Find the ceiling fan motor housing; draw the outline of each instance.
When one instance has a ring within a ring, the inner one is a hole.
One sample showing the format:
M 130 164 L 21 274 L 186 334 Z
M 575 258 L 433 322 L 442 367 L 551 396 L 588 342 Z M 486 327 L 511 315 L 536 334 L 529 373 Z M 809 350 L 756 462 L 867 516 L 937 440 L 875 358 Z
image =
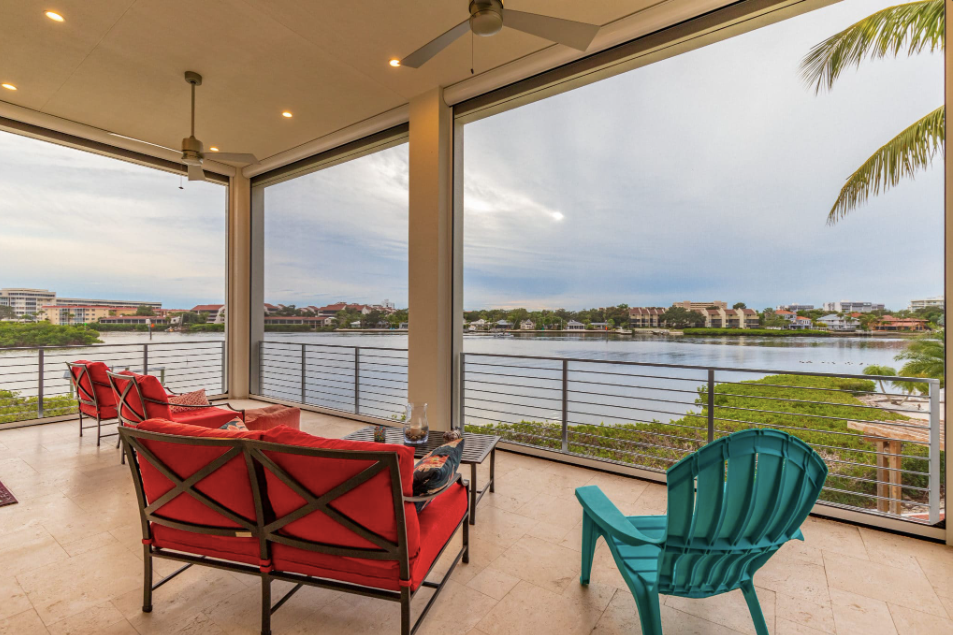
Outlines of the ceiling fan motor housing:
M 202 165 L 204 147 L 201 141 L 192 136 L 182 140 L 182 162 L 188 165 Z
M 503 4 L 502 0 L 471 0 L 469 4 L 470 17 L 469 20 L 471 30 L 474 34 L 485 37 L 494 35 L 502 29 L 503 25 Z

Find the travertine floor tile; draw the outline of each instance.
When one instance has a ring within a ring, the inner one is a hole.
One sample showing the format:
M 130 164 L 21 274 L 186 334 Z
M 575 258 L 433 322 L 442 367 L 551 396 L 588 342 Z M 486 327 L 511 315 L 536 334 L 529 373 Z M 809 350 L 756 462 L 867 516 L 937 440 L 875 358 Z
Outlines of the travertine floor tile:
M 34 610 L 31 609 L 5 619 L 0 619 L 0 635 L 46 635 L 48 631 Z
M 476 626 L 479 631 L 488 635 L 538 635 L 542 633 L 559 633 L 563 635 L 588 635 L 600 618 L 604 607 L 599 607 L 603 598 L 584 595 L 567 596 L 544 589 L 522 580 L 518 585 L 499 602 Z
M 11 617 L 28 610 L 33 609 L 25 593 L 13 576 L 7 576 L 4 574 L 0 579 L 0 620 Z
M 830 520 L 824 520 L 808 517 L 801 527 L 807 545 L 826 551 L 837 553 L 865 560 L 869 559 L 864 542 L 857 526 Z
M 921 573 L 825 552 L 825 567 L 830 587 L 836 589 L 862 595 L 867 597 L 908 607 L 942 617 L 946 617 L 946 613 L 927 578 Z
M 888 603 L 890 612 L 899 635 L 937 635 L 943 633 L 953 633 L 953 621 L 894 604 Z
M 125 618 L 111 603 L 107 601 L 66 618 L 48 625 L 48 629 L 51 635 L 136 635 L 136 631 Z
M 740 589 L 709 598 L 701 599 L 692 599 L 673 596 L 663 596 L 663 600 L 667 606 L 689 614 L 749 635 L 757 635 L 746 603 Z M 757 591 L 764 616 L 770 632 L 775 631 L 775 592 L 760 587 Z
M 642 631 L 635 601 L 631 595 L 620 591 L 616 593 L 594 629 L 591 635 L 641 635 Z M 662 603 L 660 608 L 663 632 L 667 635 L 738 635 L 738 631 L 677 610 Z
M 822 632 L 835 633 L 835 625 L 830 602 L 820 603 L 779 593 L 776 597 L 776 612 L 778 620 L 783 619 Z
M 467 586 L 495 599 L 500 601 L 521 580 L 518 577 L 489 567 L 487 567 L 467 583 Z
M 521 539 L 506 551 L 489 566 L 495 569 L 507 572 L 514 576 L 555 593 L 561 593 L 569 584 L 571 580 L 578 579 L 580 568 L 579 555 L 575 552 L 539 539 L 527 536 Z
M 885 602 L 836 589 L 831 589 L 831 601 L 837 635 L 855 634 L 860 635 L 897 635 L 890 612 Z

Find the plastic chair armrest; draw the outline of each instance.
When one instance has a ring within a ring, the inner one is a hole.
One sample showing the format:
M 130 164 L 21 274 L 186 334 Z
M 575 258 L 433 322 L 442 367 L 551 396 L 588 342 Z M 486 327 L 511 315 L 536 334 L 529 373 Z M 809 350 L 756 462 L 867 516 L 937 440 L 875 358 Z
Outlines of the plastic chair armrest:
M 663 543 L 664 539 L 651 538 L 638 530 L 601 490 L 598 486 L 586 486 L 575 489 L 576 496 L 588 516 L 599 525 L 602 530 L 616 539 L 630 545 L 651 544 L 657 545 Z

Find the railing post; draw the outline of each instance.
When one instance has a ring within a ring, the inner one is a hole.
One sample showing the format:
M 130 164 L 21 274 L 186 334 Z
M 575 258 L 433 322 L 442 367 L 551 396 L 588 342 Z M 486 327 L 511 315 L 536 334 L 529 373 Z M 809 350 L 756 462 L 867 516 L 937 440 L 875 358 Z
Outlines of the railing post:
M 707 381 L 707 442 L 710 443 L 714 441 L 715 426 L 714 423 L 714 412 L 715 402 L 714 398 L 715 378 L 715 373 L 714 369 L 709 369 Z
M 355 414 L 360 414 L 360 348 L 355 346 L 354 351 L 354 410 Z
M 940 407 L 939 400 L 939 381 L 930 379 L 929 386 L 930 412 L 929 478 L 929 521 L 931 525 L 935 525 L 939 522 L 940 500 L 940 433 L 941 424 L 939 414 Z
M 301 370 L 301 375 L 300 379 L 301 383 L 301 403 L 306 403 L 306 344 L 302 343 L 301 348 L 301 358 L 300 362 Z
M 38 418 L 44 418 L 44 348 L 38 348 L 38 405 Z
M 226 372 L 227 374 L 227 348 L 226 343 L 223 339 L 222 344 L 221 367 L 221 384 L 220 386 L 221 394 L 225 394 L 227 391 Z
M 465 429 L 465 366 L 466 362 L 465 353 L 461 353 L 460 358 L 460 364 L 459 375 L 460 379 L 459 388 L 459 419 L 458 423 L 461 434 Z
M 142 353 L 143 357 L 143 375 L 149 375 L 148 352 L 148 343 L 143 344 L 143 349 Z
M 568 438 L 568 360 L 563 359 L 562 362 L 562 379 L 561 383 L 562 403 L 561 443 L 561 448 L 563 452 L 568 452 L 569 447 Z

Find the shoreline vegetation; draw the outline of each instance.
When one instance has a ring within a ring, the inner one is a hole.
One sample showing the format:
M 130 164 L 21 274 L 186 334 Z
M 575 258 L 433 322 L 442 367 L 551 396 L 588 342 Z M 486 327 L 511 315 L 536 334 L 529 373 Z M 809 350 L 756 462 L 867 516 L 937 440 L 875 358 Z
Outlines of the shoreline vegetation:
M 870 408 L 857 397 L 876 389 L 874 381 L 781 374 L 750 381 L 715 385 L 716 437 L 747 428 L 771 428 L 783 430 L 813 445 L 829 464 L 828 488 L 820 496 L 823 501 L 876 509 L 877 449 L 861 432 L 848 428 L 848 420 L 871 418 Z M 701 447 L 707 439 L 707 386 L 698 386 L 694 409 L 681 418 L 666 423 L 656 420 L 650 423 L 605 422 L 599 425 L 573 425 L 568 428 L 569 452 L 581 456 L 607 460 L 662 472 L 678 460 Z M 505 440 L 559 451 L 561 447 L 561 424 L 523 419 L 518 423 L 466 424 L 467 432 L 498 435 Z M 928 447 L 909 442 L 903 448 L 903 500 L 906 505 L 920 506 L 927 503 L 926 492 L 916 488 L 928 488 L 927 476 L 928 466 Z M 783 412 L 763 412 L 765 398 L 786 400 Z M 883 421 L 908 421 L 907 416 L 881 409 L 875 416 Z M 941 452 L 941 470 L 945 469 L 945 452 Z M 823 403 L 818 403 L 818 391 L 824 391 Z M 739 418 L 741 412 L 745 421 L 728 421 Z

